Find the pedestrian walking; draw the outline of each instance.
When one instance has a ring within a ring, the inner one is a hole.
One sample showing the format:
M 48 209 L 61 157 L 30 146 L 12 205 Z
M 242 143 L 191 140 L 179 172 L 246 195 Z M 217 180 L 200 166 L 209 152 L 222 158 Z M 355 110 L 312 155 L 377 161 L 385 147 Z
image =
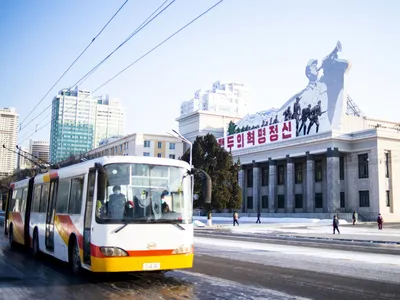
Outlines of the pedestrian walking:
M 383 218 L 381 214 L 379 213 L 377 220 L 378 226 L 378 230 L 382 230 L 383 224 Z
M 239 219 L 238 213 L 235 211 L 233 215 L 233 225 L 234 227 L 236 223 L 239 227 L 238 217 Z
M 352 218 L 353 222 L 353 225 L 355 225 L 356 221 L 357 223 L 358 215 L 356 211 L 354 211 L 353 214 Z
M 261 215 L 261 214 L 259 211 L 257 214 L 257 219 L 256 223 L 261 223 L 260 219 Z
M 339 221 L 336 215 L 335 215 L 333 219 L 333 233 L 334 235 L 337 230 L 338 234 L 340 234 L 339 227 Z

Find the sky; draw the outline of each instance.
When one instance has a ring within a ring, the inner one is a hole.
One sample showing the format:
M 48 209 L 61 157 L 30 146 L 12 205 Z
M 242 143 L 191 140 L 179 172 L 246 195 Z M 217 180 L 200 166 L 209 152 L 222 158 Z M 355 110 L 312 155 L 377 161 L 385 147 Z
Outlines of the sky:
M 224 0 L 221 4 L 96 92 L 95 95 L 106 95 L 121 100 L 126 110 L 126 133 L 164 133 L 178 128 L 177 119 L 181 103 L 192 98 L 197 89 L 211 88 L 214 81 L 221 80 L 243 82 L 250 92 L 249 114 L 279 106 L 309 83 L 304 72 L 307 62 L 312 58 L 321 59 L 331 52 L 339 39 L 343 48 L 338 57 L 351 60 L 352 68 L 347 75 L 347 91 L 366 116 L 375 118 L 398 121 L 398 111 L 392 103 L 398 97 L 395 87 L 399 79 L 400 61 L 397 56 L 400 43 L 400 1 L 342 0 L 333 1 L 302 0 Z M 1 0 L 0 5 L 0 107 L 16 107 L 22 122 L 61 75 L 103 27 L 125 0 L 61 0 L 57 1 Z M 33 121 L 50 103 L 58 91 L 74 84 L 129 36 L 164 0 L 130 0 L 85 53 L 22 124 L 25 128 L 19 132 L 18 143 L 28 136 L 36 140 L 49 140 L 50 125 L 42 127 L 50 121 L 49 109 Z M 217 2 L 219 0 L 176 0 L 170 7 L 116 52 L 78 88 L 94 90 L 188 22 Z

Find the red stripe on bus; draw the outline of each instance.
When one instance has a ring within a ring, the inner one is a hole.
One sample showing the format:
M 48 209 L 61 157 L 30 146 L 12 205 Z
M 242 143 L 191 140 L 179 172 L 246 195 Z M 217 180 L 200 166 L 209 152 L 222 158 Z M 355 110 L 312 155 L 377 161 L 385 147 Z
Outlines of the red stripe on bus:
M 172 255 L 174 250 L 173 249 L 153 250 L 132 250 L 128 251 L 124 249 L 123 250 L 127 252 L 129 256 L 127 257 L 135 257 L 156 256 L 163 256 Z M 101 247 L 91 244 L 91 256 L 99 258 L 104 258 L 107 256 L 104 256 L 100 249 Z
M 78 240 L 78 244 L 80 249 L 83 249 L 83 238 L 82 234 L 81 234 L 73 223 L 69 215 L 63 215 L 57 214 L 58 219 L 59 219 L 61 230 L 58 230 L 63 239 L 67 246 L 68 245 L 69 237 L 73 232 L 76 236 Z

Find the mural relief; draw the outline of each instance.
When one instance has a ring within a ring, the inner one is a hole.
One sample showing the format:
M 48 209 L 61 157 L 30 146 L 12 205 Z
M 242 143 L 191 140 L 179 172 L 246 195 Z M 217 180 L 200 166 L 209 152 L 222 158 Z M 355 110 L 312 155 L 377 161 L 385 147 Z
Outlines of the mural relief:
M 260 145 L 269 142 L 274 142 L 306 135 L 314 134 L 335 129 L 340 129 L 341 121 L 341 116 L 344 114 L 346 106 L 346 97 L 344 80 L 344 76 L 350 68 L 350 64 L 347 60 L 339 59 L 338 54 L 342 49 L 342 44 L 338 41 L 335 48 L 322 61 L 318 68 L 319 61 L 316 59 L 311 59 L 305 67 L 305 74 L 309 81 L 307 85 L 304 89 L 293 96 L 282 106 L 278 109 L 274 108 L 251 115 L 247 115 L 242 119 L 235 123 L 231 122 L 228 128 L 228 136 L 223 138 L 218 139 L 219 143 L 229 150 L 234 150 L 240 148 L 244 148 L 255 145 L 250 139 L 248 144 L 247 136 L 251 136 L 262 137 L 265 130 L 267 136 L 266 142 L 257 144 Z M 242 145 L 237 142 L 238 139 L 243 140 L 247 141 Z M 271 134 L 275 137 L 271 139 Z M 276 133 L 279 138 L 275 138 Z

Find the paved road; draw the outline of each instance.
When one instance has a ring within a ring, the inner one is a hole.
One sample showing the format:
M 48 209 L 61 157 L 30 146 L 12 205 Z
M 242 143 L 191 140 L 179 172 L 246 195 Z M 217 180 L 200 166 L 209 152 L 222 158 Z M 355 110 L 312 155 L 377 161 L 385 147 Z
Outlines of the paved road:
M 327 250 L 316 246 L 313 248 L 262 242 L 255 240 L 223 239 L 197 236 L 195 266 L 192 270 L 171 272 L 164 275 L 152 274 L 126 274 L 102 276 L 87 274 L 83 277 L 76 278 L 68 271 L 67 266 L 52 259 L 33 260 L 22 248 L 11 252 L 4 238 L 0 238 L 0 299 L 14 300 L 31 299 L 54 299 L 56 294 L 58 300 L 69 299 L 192 299 L 301 299 L 396 299 L 400 299 L 400 256 L 381 253 L 363 253 L 334 249 Z

